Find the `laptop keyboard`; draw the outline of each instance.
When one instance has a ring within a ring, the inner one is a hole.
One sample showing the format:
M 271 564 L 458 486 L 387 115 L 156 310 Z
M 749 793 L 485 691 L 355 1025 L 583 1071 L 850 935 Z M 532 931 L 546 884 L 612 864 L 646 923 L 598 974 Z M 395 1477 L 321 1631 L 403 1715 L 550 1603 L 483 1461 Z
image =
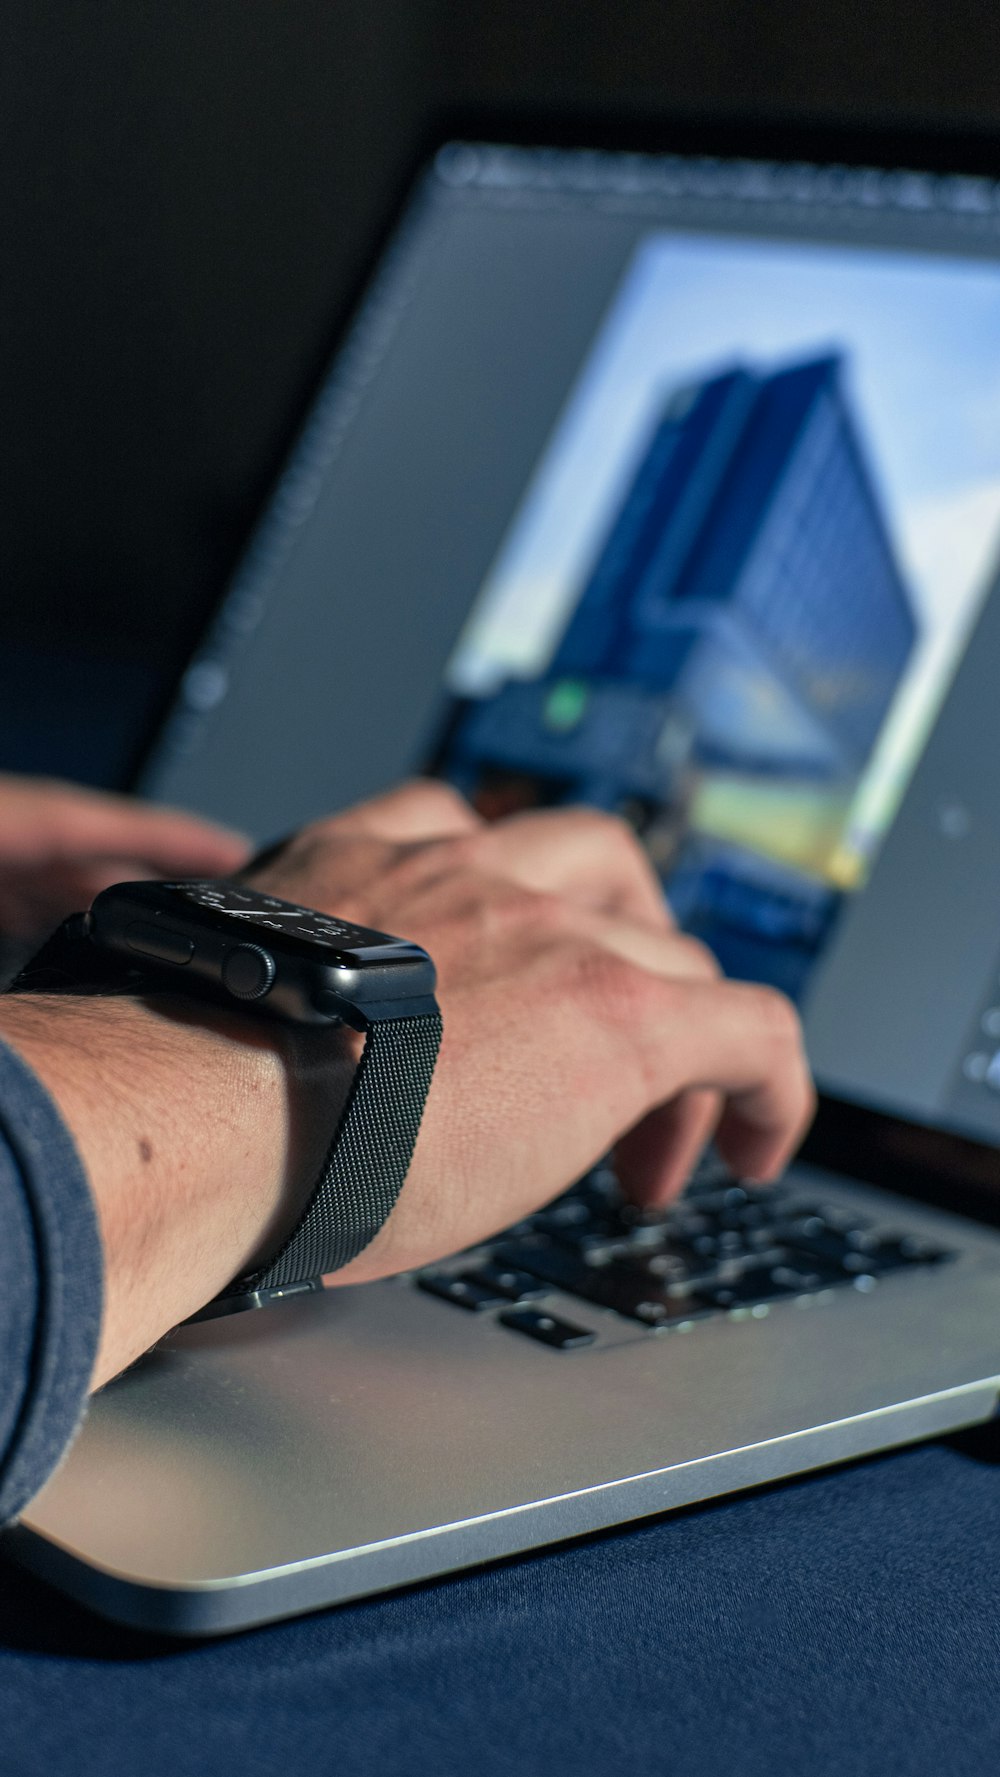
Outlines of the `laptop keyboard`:
M 679 1202 L 664 1210 L 641 1210 L 625 1203 L 611 1169 L 600 1167 L 560 1199 L 467 1256 L 467 1263 L 417 1274 L 418 1288 L 467 1312 L 491 1314 L 500 1327 L 561 1351 L 597 1343 L 598 1334 L 548 1307 L 552 1293 L 607 1311 L 638 1328 L 686 1331 L 712 1316 L 762 1317 L 777 1300 L 819 1296 L 833 1290 L 873 1291 L 890 1274 L 939 1265 L 954 1255 L 929 1241 L 879 1225 L 866 1216 L 804 1195 L 801 1188 L 783 1184 L 760 1189 L 738 1181 L 715 1165 L 704 1165 Z

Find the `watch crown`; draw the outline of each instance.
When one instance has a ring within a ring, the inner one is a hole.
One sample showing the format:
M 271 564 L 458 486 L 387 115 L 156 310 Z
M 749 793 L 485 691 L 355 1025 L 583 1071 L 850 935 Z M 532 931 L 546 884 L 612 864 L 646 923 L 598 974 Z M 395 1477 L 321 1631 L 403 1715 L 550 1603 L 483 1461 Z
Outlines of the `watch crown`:
M 269 990 L 275 978 L 276 968 L 274 960 L 270 953 L 257 945 L 241 944 L 229 949 L 223 961 L 221 971 L 222 984 L 230 994 L 241 1000 L 252 1001 L 263 997 Z

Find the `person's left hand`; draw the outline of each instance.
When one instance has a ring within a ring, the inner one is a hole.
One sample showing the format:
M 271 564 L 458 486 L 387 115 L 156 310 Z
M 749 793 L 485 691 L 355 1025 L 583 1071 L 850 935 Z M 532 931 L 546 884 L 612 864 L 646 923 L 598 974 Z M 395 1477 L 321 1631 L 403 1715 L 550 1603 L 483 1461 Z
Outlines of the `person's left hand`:
M 217 875 L 230 873 L 245 863 L 251 847 L 242 836 L 189 814 L 57 781 L 0 774 L 0 931 L 7 937 L 26 940 L 42 937 L 70 913 L 86 908 L 99 891 L 117 881 L 162 875 Z

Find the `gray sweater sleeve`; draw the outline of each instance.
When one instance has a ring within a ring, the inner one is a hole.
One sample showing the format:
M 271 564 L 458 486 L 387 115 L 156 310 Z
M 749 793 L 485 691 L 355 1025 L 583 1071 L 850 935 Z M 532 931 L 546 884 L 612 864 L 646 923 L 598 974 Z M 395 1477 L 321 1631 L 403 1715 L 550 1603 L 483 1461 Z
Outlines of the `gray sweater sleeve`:
M 59 1464 L 82 1418 L 99 1335 L 102 1288 L 102 1258 L 96 1214 L 83 1167 L 54 1104 L 34 1074 L 10 1048 L 0 1042 L 0 1525 L 16 1516 Z

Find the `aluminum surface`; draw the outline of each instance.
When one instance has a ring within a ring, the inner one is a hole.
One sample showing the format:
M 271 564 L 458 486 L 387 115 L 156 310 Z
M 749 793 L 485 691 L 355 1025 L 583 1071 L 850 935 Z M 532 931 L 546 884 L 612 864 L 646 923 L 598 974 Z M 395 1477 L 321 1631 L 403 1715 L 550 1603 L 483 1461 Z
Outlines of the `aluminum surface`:
M 963 1249 L 954 1263 L 886 1278 L 868 1296 L 845 1288 L 819 1299 L 777 1302 L 760 1318 L 717 1317 L 681 1332 L 646 1332 L 602 1311 L 560 1299 L 569 1318 L 612 1332 L 608 1343 L 560 1354 L 418 1291 L 406 1280 L 341 1290 L 182 1330 L 97 1398 L 73 1452 L 8 1538 L 9 1551 L 105 1613 L 150 1628 L 199 1633 L 244 1625 L 375 1591 L 982 1419 L 994 1412 L 1000 1382 L 1000 1234 L 822 1179 L 825 1201 L 865 1202 L 892 1228 L 921 1233 Z

